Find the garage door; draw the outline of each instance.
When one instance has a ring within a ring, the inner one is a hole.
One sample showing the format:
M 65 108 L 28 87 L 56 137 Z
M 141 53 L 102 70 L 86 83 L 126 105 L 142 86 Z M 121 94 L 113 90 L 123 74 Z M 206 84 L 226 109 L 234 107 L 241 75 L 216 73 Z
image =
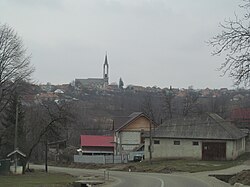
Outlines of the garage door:
M 226 143 L 224 142 L 203 142 L 202 145 L 202 160 L 226 160 Z

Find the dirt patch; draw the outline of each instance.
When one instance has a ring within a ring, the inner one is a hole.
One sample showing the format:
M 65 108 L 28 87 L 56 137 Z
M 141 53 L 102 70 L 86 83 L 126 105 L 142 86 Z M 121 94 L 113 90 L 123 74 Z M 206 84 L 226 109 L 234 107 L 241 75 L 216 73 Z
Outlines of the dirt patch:
M 246 185 L 250 185 L 250 170 L 244 170 L 236 174 L 232 175 L 210 175 L 208 176 L 214 177 L 218 179 L 231 184 L 232 185 L 234 185 L 236 183 L 240 183 Z
M 236 175 L 229 179 L 229 183 L 232 185 L 236 183 L 240 183 L 246 185 L 250 185 L 250 170 L 244 170 L 240 172 L 236 174 Z
M 233 175 L 210 175 L 208 176 L 214 177 L 224 182 L 229 183 L 229 181 L 233 176 L 234 178 L 235 174 Z

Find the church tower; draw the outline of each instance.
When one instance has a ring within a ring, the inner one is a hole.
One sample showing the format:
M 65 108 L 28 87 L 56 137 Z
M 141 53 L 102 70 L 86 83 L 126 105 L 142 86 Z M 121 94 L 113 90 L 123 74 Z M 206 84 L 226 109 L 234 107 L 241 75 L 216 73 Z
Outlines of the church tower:
M 103 67 L 103 73 L 104 87 L 108 86 L 109 82 L 109 77 L 108 72 L 109 74 L 109 68 L 107 56 L 107 54 L 106 52 L 105 59 Z

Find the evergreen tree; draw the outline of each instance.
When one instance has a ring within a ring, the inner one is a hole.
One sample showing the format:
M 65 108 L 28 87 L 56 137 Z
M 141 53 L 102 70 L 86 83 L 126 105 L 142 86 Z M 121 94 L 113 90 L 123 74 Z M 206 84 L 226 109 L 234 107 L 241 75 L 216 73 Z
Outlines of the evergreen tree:
M 119 88 L 122 89 L 123 89 L 124 83 L 121 77 L 119 80 Z

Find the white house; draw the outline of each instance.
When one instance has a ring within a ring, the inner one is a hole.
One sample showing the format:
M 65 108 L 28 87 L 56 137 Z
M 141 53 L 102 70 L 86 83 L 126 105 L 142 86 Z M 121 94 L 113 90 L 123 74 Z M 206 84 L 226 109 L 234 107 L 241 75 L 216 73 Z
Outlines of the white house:
M 114 132 L 115 150 L 115 154 L 127 154 L 132 151 L 140 151 L 144 150 L 144 136 L 143 136 L 145 132 L 149 132 L 150 128 L 150 123 L 152 123 L 152 129 L 155 124 L 156 123 L 151 122 L 150 120 L 144 113 L 140 112 L 135 112 L 131 114 L 131 115 L 123 117 L 116 117 L 112 120 L 114 120 Z

